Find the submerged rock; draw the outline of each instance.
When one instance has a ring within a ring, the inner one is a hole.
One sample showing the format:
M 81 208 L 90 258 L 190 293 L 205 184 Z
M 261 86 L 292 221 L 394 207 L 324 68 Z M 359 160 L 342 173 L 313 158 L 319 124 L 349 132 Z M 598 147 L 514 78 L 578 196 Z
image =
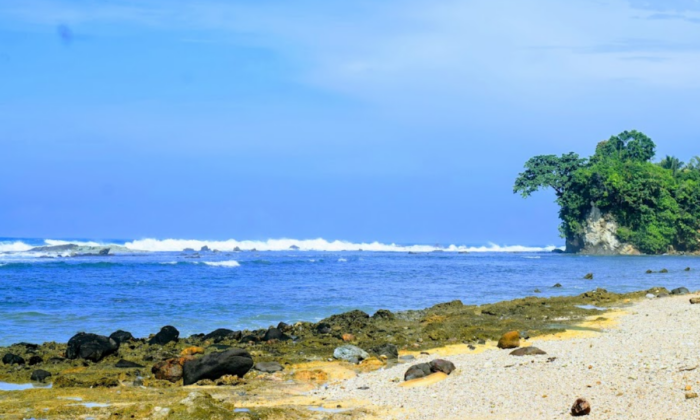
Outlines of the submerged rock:
M 154 337 L 149 340 L 148 345 L 165 345 L 171 342 L 177 342 L 179 337 L 179 331 L 175 327 L 171 326 L 164 326 Z
M 368 353 L 362 349 L 356 346 L 352 345 L 343 345 L 335 349 L 333 355 L 337 359 L 344 360 L 349 362 L 356 363 L 370 357 Z
M 560 288 L 563 286 L 559 283 L 554 284 L 552 287 L 555 288 Z
M 68 342 L 65 357 L 72 360 L 79 358 L 89 360 L 97 363 L 105 357 L 117 352 L 119 348 L 119 344 L 112 339 L 108 337 L 95 334 L 81 332 L 72 337 Z
M 34 371 L 33 371 L 30 378 L 32 381 L 41 382 L 43 383 L 47 378 L 52 376 L 53 375 L 49 372 L 44 370 L 39 369 Z
M 232 349 L 218 353 L 212 353 L 201 358 L 188 361 L 184 364 L 183 375 L 184 385 L 190 385 L 202 379 L 208 379 L 215 380 L 225 375 L 235 375 L 241 378 L 253 367 L 253 361 L 252 357 L 247 351 L 240 349 Z
M 497 347 L 503 349 L 507 349 L 516 348 L 520 346 L 520 337 L 519 332 L 515 331 L 510 332 L 506 333 L 499 339 Z
M 584 279 L 590 280 L 594 278 L 593 273 L 587 273 L 584 277 Z

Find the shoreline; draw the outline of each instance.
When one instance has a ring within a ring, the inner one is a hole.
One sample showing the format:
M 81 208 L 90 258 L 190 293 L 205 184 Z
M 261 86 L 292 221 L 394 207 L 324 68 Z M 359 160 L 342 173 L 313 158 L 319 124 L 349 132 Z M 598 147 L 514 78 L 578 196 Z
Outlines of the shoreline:
M 547 337 L 567 340 L 588 334 L 596 336 L 614 314 L 611 309 L 643 299 L 647 292 L 666 293 L 666 289 L 658 288 L 626 294 L 613 294 L 600 289 L 574 297 L 526 298 L 479 306 L 466 306 L 456 301 L 436 305 L 429 308 L 400 315 L 382 311 L 383 317 L 363 317 L 359 311 L 335 315 L 326 319 L 333 332 L 318 335 L 313 330 L 323 323 L 300 323 L 291 327 L 302 335 L 300 342 L 263 342 L 254 344 L 226 341 L 215 343 L 189 338 L 163 346 L 151 346 L 138 342 L 98 363 L 75 360 L 65 360 L 55 365 L 19 366 L 3 366 L 0 370 L 0 382 L 27 383 L 31 371 L 37 368 L 48 369 L 53 375 L 54 386 L 50 389 L 35 389 L 26 391 L 0 392 L 0 412 L 36 411 L 35 418 L 44 410 L 52 415 L 47 418 L 72 418 L 85 413 L 97 419 L 109 418 L 117 407 L 123 412 L 133 411 L 136 418 L 154 418 L 156 407 L 175 406 L 195 390 L 209 393 L 229 405 L 247 409 L 255 415 L 249 418 L 276 418 L 280 411 L 294 413 L 297 418 L 314 418 L 318 415 L 330 415 L 340 418 L 372 418 L 373 408 L 356 403 L 351 411 L 342 411 L 352 404 L 342 401 L 330 408 L 339 412 L 311 411 L 307 407 L 327 406 L 324 401 L 309 393 L 324 384 L 332 384 L 338 381 L 357 381 L 358 376 L 395 369 L 405 371 L 414 361 L 404 362 L 372 356 L 357 365 L 332 359 L 333 349 L 344 344 L 354 344 L 366 349 L 371 342 L 378 343 L 377 330 L 392 333 L 407 331 L 410 338 L 397 348 L 401 356 L 414 356 L 416 362 L 426 358 L 421 352 L 448 357 L 472 356 L 490 352 L 501 333 L 527 325 L 534 341 Z M 185 386 L 153 378 L 149 369 L 154 363 L 180 354 L 182 350 L 200 344 L 206 354 L 220 351 L 233 344 L 250 352 L 255 361 L 278 361 L 283 364 L 284 371 L 270 374 L 252 370 L 241 379 L 236 379 L 224 386 L 206 385 Z M 65 344 L 46 343 L 38 347 L 45 359 L 51 354 L 60 355 L 65 353 Z M 115 369 L 113 363 L 122 358 L 140 363 L 144 369 Z M 111 405 L 86 407 L 66 403 L 65 397 Z M 343 331 L 359 335 L 346 342 L 337 336 Z M 473 340 L 458 340 L 450 335 L 473 334 Z M 478 319 L 487 320 L 475 328 L 464 324 Z M 0 348 L 2 354 L 16 350 L 17 346 Z M 591 304 L 603 310 L 578 307 Z M 245 418 L 246 412 L 240 411 L 235 418 Z M 527 319 L 539 316 L 544 319 Z

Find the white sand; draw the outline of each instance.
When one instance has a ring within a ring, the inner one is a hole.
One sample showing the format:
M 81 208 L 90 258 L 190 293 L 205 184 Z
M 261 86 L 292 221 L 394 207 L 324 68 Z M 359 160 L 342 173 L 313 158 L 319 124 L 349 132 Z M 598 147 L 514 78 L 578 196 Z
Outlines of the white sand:
M 585 397 L 591 402 L 592 412 L 586 419 L 700 419 L 700 398 L 686 399 L 686 392 L 700 392 L 700 367 L 690 371 L 681 370 L 700 366 L 700 305 L 690 305 L 688 295 L 642 301 L 626 309 L 630 313 L 619 318 L 617 325 L 592 337 L 557 341 L 533 340 L 532 344 L 549 353 L 544 356 L 511 357 L 508 350 L 492 349 L 482 353 L 445 356 L 459 369 L 443 381 L 426 387 L 402 388 L 391 379 L 402 378 L 410 363 L 362 375 L 315 392 L 330 405 L 358 406 L 357 401 L 368 401 L 366 407 L 381 418 L 394 419 L 555 419 L 572 418 L 568 411 L 577 397 Z M 426 362 L 439 357 L 438 353 L 417 359 L 415 363 Z M 548 362 L 548 357 L 556 357 L 556 361 Z M 362 391 L 358 387 L 370 387 Z

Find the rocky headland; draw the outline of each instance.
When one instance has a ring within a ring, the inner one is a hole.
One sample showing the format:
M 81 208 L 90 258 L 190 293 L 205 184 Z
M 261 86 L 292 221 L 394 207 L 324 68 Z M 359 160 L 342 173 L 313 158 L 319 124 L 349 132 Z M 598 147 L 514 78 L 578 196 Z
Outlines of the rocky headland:
M 372 314 L 356 311 L 335 315 L 316 323 L 300 322 L 290 325 L 284 323 L 254 331 L 222 329 L 180 338 L 177 328 L 167 325 L 149 337 L 135 338 L 128 331 L 118 330 L 107 336 L 89 333 L 78 333 L 66 343 L 19 343 L 1 349 L 0 381 L 13 384 L 51 384 L 50 387 L 0 393 L 0 412 L 12 416 L 59 419 L 92 418 L 204 419 L 215 418 L 269 419 L 296 418 L 385 418 L 387 414 L 375 403 L 351 403 L 353 397 L 330 405 L 318 387 L 331 384 L 332 398 L 339 398 L 338 389 L 347 388 L 344 381 L 360 381 L 369 371 L 402 372 L 392 381 L 372 386 L 373 392 L 389 392 L 400 383 L 407 389 L 420 388 L 439 382 L 447 382 L 465 366 L 451 356 L 475 354 L 492 349 L 510 333 L 510 348 L 522 347 L 531 339 L 562 334 L 569 330 L 593 332 L 613 315 L 608 309 L 653 297 L 670 296 L 663 287 L 633 293 L 617 294 L 600 289 L 570 297 L 537 298 L 531 297 L 481 306 L 464 305 L 459 301 L 443 303 L 427 309 L 394 313 L 383 309 Z M 523 352 L 522 357 L 541 357 L 532 349 Z M 541 351 L 551 354 L 543 345 Z

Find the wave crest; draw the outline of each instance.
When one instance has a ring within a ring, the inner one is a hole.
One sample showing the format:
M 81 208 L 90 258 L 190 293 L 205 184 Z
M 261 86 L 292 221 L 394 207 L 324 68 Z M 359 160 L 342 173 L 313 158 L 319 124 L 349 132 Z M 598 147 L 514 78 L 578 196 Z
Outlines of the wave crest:
M 211 262 L 203 262 L 203 264 L 205 264 L 209 266 L 218 267 L 226 267 L 231 268 L 241 266 L 239 265 L 241 264 L 234 260 L 229 260 L 231 261 Z

